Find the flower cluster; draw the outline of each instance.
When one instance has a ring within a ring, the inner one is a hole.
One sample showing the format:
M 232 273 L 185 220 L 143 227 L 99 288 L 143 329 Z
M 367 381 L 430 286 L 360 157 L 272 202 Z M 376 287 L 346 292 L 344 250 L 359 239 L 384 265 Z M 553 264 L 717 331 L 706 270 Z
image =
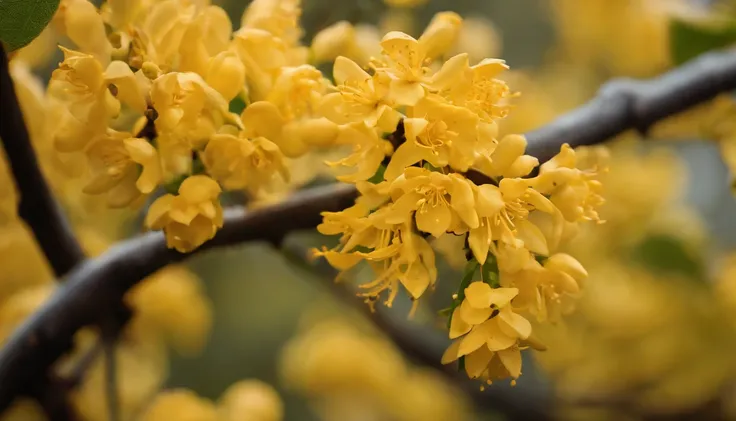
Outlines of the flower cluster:
M 418 39 L 400 32 L 389 32 L 380 42 L 382 54 L 371 61 L 368 72 L 349 58 L 337 57 L 333 71 L 337 92 L 326 95 L 319 106 L 322 114 L 342 127 L 336 143 L 353 145 L 352 154 L 331 164 L 355 169 L 337 179 L 355 184 L 361 195 L 354 206 L 343 211 L 325 213 L 320 233 L 341 236 L 338 247 L 315 252 L 344 273 L 366 261 L 376 274 L 372 281 L 362 284 L 362 294 L 371 305 L 385 293 L 385 304 L 391 306 L 402 285 L 414 303 L 438 280 L 432 241 L 451 235 L 464 239 L 474 269 L 460 291 L 464 298 L 453 303 L 451 337 L 459 338 L 444 356 L 447 362 L 467 357 L 465 367 L 471 377 L 518 377 L 520 370 L 519 348 L 528 346 L 531 324 L 516 312 L 525 311 L 543 321 L 557 317 L 566 297 L 579 292 L 579 284 L 588 274 L 575 258 L 555 251 L 580 221 L 600 221 L 596 209 L 602 204 L 601 185 L 596 178 L 601 169 L 601 153 L 589 162 L 579 162 L 574 150 L 565 144 L 557 156 L 540 166 L 537 159 L 524 154 L 527 142 L 521 135 L 498 136 L 498 121 L 509 113 L 514 93 L 497 76 L 508 68 L 501 59 L 484 59 L 472 66 L 466 53 L 457 54 L 440 65 L 434 61 L 445 56 L 463 21 L 453 13 L 439 13 Z M 468 285 L 479 266 L 482 279 Z M 502 361 L 506 370 L 496 376 L 497 361 Z
M 365 261 L 375 270 L 375 279 L 362 285 L 364 297 L 372 304 L 383 294 L 389 307 L 403 286 L 415 303 L 438 280 L 433 241 L 449 236 L 460 238 L 473 267 L 452 306 L 452 336 L 458 339 L 445 358 L 473 360 L 465 366 L 472 377 L 491 376 L 493 361 L 501 361 L 512 378 L 520 375 L 519 349 L 529 343 L 530 325 L 518 312 L 526 312 L 544 321 L 558 316 L 566 296 L 575 294 L 586 272 L 575 259 L 556 250 L 580 221 L 599 221 L 597 209 L 602 203 L 598 163 L 582 162 L 566 144 L 555 158 L 540 166 L 537 159 L 524 153 L 527 142 L 523 135 L 499 135 L 498 122 L 509 114 L 515 94 L 498 76 L 508 68 L 501 59 L 472 60 L 468 53 L 455 54 L 463 22 L 455 12 L 438 12 L 418 39 L 394 30 L 381 37 L 342 21 L 318 33 L 310 47 L 301 44 L 300 0 L 255 0 L 247 7 L 235 32 L 225 11 L 207 1 L 180 0 L 105 2 L 99 11 L 86 0 L 64 0 L 58 20 L 77 50 L 63 48 L 64 60 L 54 72 L 48 92 L 63 106 L 53 143 L 60 152 L 84 154 L 92 176 L 84 192 L 106 196 L 111 207 L 133 205 L 154 194 L 145 222 L 148 228 L 164 231 L 169 247 L 188 253 L 212 238 L 224 223 L 220 195 L 238 189 L 257 199 L 290 178 L 290 163 L 320 151 L 345 152 L 328 162 L 342 182 L 355 184 L 361 195 L 352 208 L 325 214 L 319 232 L 341 236 L 339 247 L 316 252 L 345 273 Z M 314 65 L 335 58 L 330 80 Z M 481 280 L 474 278 L 479 267 Z

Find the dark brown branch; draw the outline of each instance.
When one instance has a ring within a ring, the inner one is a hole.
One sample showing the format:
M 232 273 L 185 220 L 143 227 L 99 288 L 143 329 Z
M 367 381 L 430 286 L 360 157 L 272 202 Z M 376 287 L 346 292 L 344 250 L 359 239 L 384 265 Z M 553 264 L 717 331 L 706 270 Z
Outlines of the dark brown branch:
M 0 414 L 19 395 L 28 394 L 35 383 L 39 381 L 53 362 L 70 349 L 71 339 L 76 331 L 82 327 L 99 323 L 114 309 L 118 308 L 125 293 L 141 280 L 170 263 L 178 261 L 213 247 L 231 245 L 249 241 L 264 240 L 276 243 L 288 232 L 315 227 L 320 221 L 321 211 L 337 211 L 352 205 L 357 193 L 353 186 L 343 185 L 317 188 L 295 194 L 291 199 L 277 205 L 247 212 L 241 208 L 228 211 L 225 217 L 225 226 L 214 239 L 193 253 L 187 255 L 168 249 L 162 232 L 151 232 L 120 243 L 98 258 L 86 261 L 71 272 L 64 283 L 38 313 L 30 317 L 12 336 L 0 351 Z
M 567 143 L 574 147 L 597 144 L 631 129 L 635 129 L 644 134 L 657 122 L 711 99 L 722 93 L 736 90 L 736 51 L 707 53 L 671 71 L 651 80 L 641 81 L 626 79 L 613 80 L 602 87 L 597 97 L 586 104 L 562 116 L 545 126 L 526 134 L 528 142 L 527 153 L 538 158 L 540 162 L 545 162 L 557 154 L 562 143 Z
M 99 323 L 120 303 L 124 294 L 139 281 L 166 265 L 195 254 L 183 255 L 167 249 L 162 233 L 150 233 L 122 242 L 103 255 L 76 268 L 50 301 L 20 327 L 0 352 L 0 413 L 18 396 L 28 392 L 31 386 L 45 375 L 47 368 L 69 348 L 73 334 L 83 326 Z M 528 134 L 529 146 L 528 152 L 544 162 L 556 153 L 562 143 L 578 146 L 599 143 L 632 127 L 644 132 L 656 121 L 705 101 L 720 93 L 736 89 L 736 53 L 710 53 L 659 78 L 646 82 L 620 81 L 607 85 L 596 99 L 546 126 Z M 213 240 L 197 251 L 249 241 L 264 240 L 277 244 L 290 231 L 312 228 L 321 221 L 320 212 L 340 210 L 351 205 L 357 193 L 352 186 L 337 185 L 300 192 L 281 204 L 248 212 L 236 209 L 228 212 L 224 227 Z M 24 191 L 35 191 L 35 185 L 25 185 Z M 39 205 L 55 209 L 55 204 L 43 202 Z M 43 228 L 48 221 L 40 221 Z
M 19 194 L 18 214 L 28 225 L 57 277 L 63 276 L 85 258 L 84 254 L 72 231 L 70 226 L 54 197 L 42 173 L 26 127 L 9 70 L 9 63 L 3 46 L 0 43 L 0 109 L 2 113 L 0 120 L 0 136 Z

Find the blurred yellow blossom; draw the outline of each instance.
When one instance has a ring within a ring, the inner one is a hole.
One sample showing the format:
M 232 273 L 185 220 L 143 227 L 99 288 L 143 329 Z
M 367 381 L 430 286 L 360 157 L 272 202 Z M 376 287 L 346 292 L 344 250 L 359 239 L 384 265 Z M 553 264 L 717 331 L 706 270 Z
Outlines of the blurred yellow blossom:
M 205 175 L 195 175 L 184 180 L 179 188 L 178 195 L 167 194 L 157 199 L 151 206 L 146 217 L 146 225 L 152 229 L 163 229 L 166 233 L 168 246 L 182 252 L 188 252 L 212 238 L 223 223 L 222 208 L 218 199 L 221 189 L 215 181 Z

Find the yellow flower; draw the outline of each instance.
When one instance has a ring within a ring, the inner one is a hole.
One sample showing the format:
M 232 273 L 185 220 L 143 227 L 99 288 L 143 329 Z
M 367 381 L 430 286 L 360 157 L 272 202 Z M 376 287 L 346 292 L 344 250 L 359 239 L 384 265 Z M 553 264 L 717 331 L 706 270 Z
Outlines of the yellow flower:
M 540 168 L 539 176 L 530 180 L 530 185 L 543 194 L 549 196 L 551 201 L 562 213 L 566 220 L 573 222 L 583 220 L 600 221 L 597 210 L 604 202 L 602 195 L 602 184 L 596 179 L 600 171 L 606 171 L 606 167 L 600 168 L 597 165 L 588 169 L 580 169 L 576 167 L 577 161 L 575 151 L 567 144 L 563 144 L 560 153 L 544 164 Z
M 235 53 L 231 51 L 224 51 L 212 58 L 209 62 L 205 78 L 206 83 L 217 91 L 223 96 L 225 100 L 230 101 L 244 90 L 245 82 L 245 67 Z
M 108 129 L 108 133 L 92 141 L 86 151 L 93 177 L 92 181 L 84 187 L 84 192 L 90 194 L 98 194 L 107 193 L 108 204 L 112 207 L 125 207 L 139 197 L 141 193 L 147 194 L 152 192 L 161 181 L 162 177 L 160 163 L 156 149 L 144 139 L 133 138 L 130 133 L 118 132 Z
M 461 304 L 453 311 L 450 329 L 450 339 L 455 339 L 468 333 L 473 327 L 486 321 L 491 315 L 494 309 L 502 308 L 508 305 L 517 295 L 519 291 L 515 288 L 492 288 L 487 284 L 481 281 L 474 281 L 464 291 L 465 297 Z
M 294 67 L 285 67 L 280 69 L 274 83 L 272 90 L 268 93 L 266 100 L 277 106 L 281 114 L 289 121 L 312 116 L 312 111 L 316 106 L 327 86 L 322 73 L 311 65 L 303 65 Z
M 488 378 L 519 377 L 521 373 L 521 360 L 519 341 L 529 338 L 531 331 L 531 324 L 522 316 L 514 312 L 510 304 L 519 291 L 515 288 L 501 288 L 493 289 L 487 284 L 478 281 L 472 283 L 465 291 L 466 296 L 461 305 L 453 312 L 450 338 L 458 338 L 446 351 L 441 361 L 445 365 L 465 355 L 465 368 L 469 377 L 474 378 L 484 377 Z M 503 370 L 499 370 L 493 358 L 500 360 Z
M 279 69 L 287 65 L 287 45 L 282 40 L 265 30 L 252 28 L 242 28 L 235 33 L 232 47 L 239 56 L 245 67 L 249 98 L 251 102 L 264 100 L 274 85 L 274 77 Z
M 243 14 L 241 20 L 241 27 L 258 29 L 267 31 L 273 35 L 283 40 L 292 46 L 296 44 L 302 34 L 302 30 L 299 25 L 299 19 L 301 15 L 301 0 L 254 0 L 248 5 Z
M 421 161 L 426 161 L 435 167 L 440 168 L 450 165 L 454 169 L 458 171 L 467 171 L 474 162 L 478 120 L 476 116 L 467 109 L 444 103 L 435 98 L 425 98 L 415 105 L 412 115 L 417 116 L 404 119 L 404 126 L 406 141 L 399 146 L 391 158 L 385 173 L 385 180 L 392 180 L 399 176 L 405 168 Z
M 430 69 L 426 67 L 427 61 L 427 51 L 431 51 L 433 44 L 426 44 L 404 33 L 393 31 L 385 35 L 380 43 L 387 63 L 377 63 L 376 71 L 384 73 L 390 77 L 388 98 L 398 105 L 413 106 L 426 95 L 427 90 L 437 90 L 444 89 L 454 79 L 458 79 L 465 70 L 462 66 L 458 65 L 458 60 L 449 59 L 433 77 Z M 427 42 L 440 42 L 435 37 L 429 37 Z
M 420 37 L 418 41 L 423 50 L 426 59 L 431 61 L 446 54 L 455 43 L 457 39 L 464 21 L 457 13 L 451 12 L 436 13 Z
M 290 121 L 285 118 L 274 103 L 267 101 L 258 101 L 246 107 L 241 116 L 242 121 L 245 128 L 246 135 L 251 138 L 264 137 L 277 145 L 286 157 L 295 158 L 304 155 L 308 150 L 310 145 L 317 146 L 324 146 L 332 144 L 338 138 L 340 131 L 335 124 L 323 118 L 313 118 L 309 117 Z
M 202 76 L 206 74 L 208 60 L 227 48 L 230 38 L 232 24 L 225 11 L 216 6 L 199 7 L 195 4 L 178 0 L 165 0 L 153 3 L 140 30 L 141 51 L 137 53 L 139 61 L 152 61 L 164 69 L 198 73 Z
M 317 64 L 334 60 L 341 55 L 355 61 L 361 66 L 367 66 L 372 58 L 380 56 L 380 36 L 375 27 L 363 24 L 354 26 L 346 21 L 340 21 L 321 30 L 314 37 L 310 48 L 312 60 Z
M 174 389 L 159 393 L 151 403 L 141 417 L 141 421 L 163 421 L 175 419 L 180 420 L 203 421 L 220 421 L 216 407 L 210 400 L 200 397 L 193 392 L 185 389 Z
M 149 228 L 154 230 L 163 229 L 166 236 L 168 248 L 174 248 L 180 252 L 188 252 L 194 250 L 213 237 L 217 231 L 223 224 L 223 211 L 218 199 L 221 189 L 215 181 L 205 175 L 195 175 L 184 180 L 179 188 L 178 195 L 167 194 L 157 199 L 151 206 L 146 217 L 145 223 Z
M 164 337 L 173 344 L 177 351 L 187 354 L 193 354 L 199 352 L 207 342 L 212 324 L 212 305 L 203 289 L 202 281 L 194 274 L 182 266 L 170 265 L 145 279 L 126 295 L 126 302 L 130 304 L 135 312 L 135 320 L 148 329 L 152 329 L 157 337 Z
M 238 136 L 230 134 L 215 134 L 209 141 L 203 153 L 203 159 L 210 175 L 217 180 L 227 189 L 241 189 L 246 188 L 253 193 L 257 193 L 261 188 L 269 184 L 277 172 L 283 178 L 288 180 L 288 171 L 284 164 L 281 152 L 277 145 L 262 136 L 251 139 L 244 136 L 244 132 L 240 132 Z
M 219 411 L 221 415 L 221 421 L 238 421 L 242 420 L 263 421 L 281 421 L 283 417 L 283 404 L 277 392 L 268 384 L 255 380 L 244 380 L 235 383 L 228 387 L 221 397 L 218 403 Z
M 503 179 L 498 187 L 489 184 L 477 186 L 475 190 L 475 200 L 480 223 L 476 228 L 471 229 L 468 240 L 471 250 L 479 262 L 484 263 L 487 257 L 489 250 L 497 254 L 497 246 L 495 242 L 510 244 L 516 244 L 520 239 L 522 246 L 538 254 L 547 255 L 549 251 L 546 238 L 542 231 L 528 219 L 530 213 L 536 210 L 546 213 L 552 213 L 556 210 L 550 201 L 535 190 L 527 187 L 523 179 Z M 499 265 L 503 262 L 499 257 Z
M 361 121 L 370 127 L 377 127 L 386 132 L 394 132 L 401 116 L 386 99 L 389 87 L 388 82 L 382 73 L 377 73 L 372 77 L 356 63 L 345 57 L 336 57 L 333 72 L 338 91 L 324 96 L 319 107 L 320 113 L 337 124 L 344 124 Z
M 337 179 L 344 182 L 354 183 L 367 180 L 374 176 L 378 170 L 386 156 L 392 152 L 392 147 L 390 142 L 385 140 L 380 137 L 375 129 L 362 123 L 357 123 L 344 127 L 336 142 L 339 145 L 346 144 L 354 147 L 350 155 L 337 161 L 327 162 L 327 164 L 334 167 L 339 166 L 356 167 L 356 171 L 350 174 L 339 175 Z
M 440 94 L 455 105 L 465 107 L 478 115 L 481 120 L 488 123 L 506 117 L 510 108 L 508 100 L 516 95 L 512 94 L 506 82 L 495 77 L 509 68 L 503 60 L 486 58 L 475 65 L 469 66 L 469 54 L 459 54 L 448 61 L 447 68 L 450 63 L 455 70 L 444 74 L 438 74 L 435 78 L 435 86 L 442 89 Z M 445 76 L 452 80 L 444 80 Z
M 403 285 L 414 300 L 418 299 L 436 280 L 437 272 L 434 253 L 427 240 L 412 232 L 408 224 L 398 225 L 387 222 L 389 209 L 384 207 L 368 215 L 370 210 L 360 204 L 341 212 L 323 214 L 325 220 L 317 229 L 325 235 L 342 234 L 341 244 L 336 250 L 324 250 L 315 252 L 315 256 L 323 256 L 335 267 L 343 271 L 349 270 L 363 260 L 368 262 L 378 277 L 372 281 L 359 286 L 369 291 L 359 294 L 368 298 L 370 304 L 388 289 L 389 293 L 385 303 L 390 307 L 398 293 L 399 284 Z M 358 247 L 371 250 L 367 252 L 354 250 Z
M 145 111 L 146 105 L 143 94 L 135 75 L 125 62 L 113 61 L 104 71 L 101 63 L 92 55 L 86 54 L 60 47 L 64 53 L 64 60 L 52 74 L 49 89 L 52 95 L 63 102 L 69 104 L 69 112 L 76 121 L 71 121 L 67 124 L 84 126 L 86 130 L 96 134 L 103 133 L 110 119 L 116 117 L 120 111 L 120 100 L 140 112 Z M 82 138 L 74 141 L 56 143 L 59 147 L 66 151 L 73 151 L 81 149 L 88 139 Z
M 479 171 L 492 178 L 498 178 L 503 177 L 510 178 L 523 177 L 528 175 L 538 164 L 538 160 L 531 156 L 524 154 L 527 144 L 525 137 L 521 135 L 506 135 L 499 141 L 486 137 L 479 139 L 483 152 L 476 155 L 475 166 Z M 484 136 L 488 136 L 487 132 L 479 132 Z
M 65 0 L 64 4 L 65 10 L 63 15 L 64 19 L 64 26 L 66 34 L 77 46 L 81 51 L 92 55 L 105 66 L 109 61 L 112 49 L 107 37 L 103 20 L 94 4 L 86 0 Z
M 157 134 L 158 148 L 161 154 L 165 172 L 176 175 L 190 173 L 192 149 L 201 149 L 225 122 L 239 123 L 228 111 L 228 105 L 222 95 L 211 87 L 196 73 L 180 73 L 172 72 L 159 77 L 153 82 L 150 93 L 152 105 L 158 114 L 155 124 Z
M 423 5 L 428 1 L 426 0 L 383 0 L 388 5 L 394 7 L 400 7 L 411 8 Z
M 391 183 L 391 190 L 394 201 L 390 208 L 390 215 L 386 219 L 388 223 L 399 224 L 409 223 L 414 217 L 418 230 L 432 234 L 436 238 L 451 230 L 456 233 L 464 232 L 456 227 L 460 221 L 470 228 L 478 227 L 478 217 L 476 212 L 473 191 L 468 180 L 456 174 L 448 175 L 419 168 L 410 167 L 405 170 L 404 175 Z

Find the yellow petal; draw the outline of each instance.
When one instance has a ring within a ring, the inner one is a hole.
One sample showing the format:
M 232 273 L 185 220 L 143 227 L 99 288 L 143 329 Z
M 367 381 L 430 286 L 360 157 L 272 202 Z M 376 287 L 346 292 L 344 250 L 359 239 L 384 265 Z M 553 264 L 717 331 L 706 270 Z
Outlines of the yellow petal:
M 397 104 L 399 105 L 412 106 L 416 105 L 426 94 L 425 88 L 419 82 L 406 81 L 398 79 L 395 79 L 390 82 L 389 98 Z
M 477 187 L 476 203 L 478 211 L 478 215 L 482 217 L 491 217 L 495 215 L 506 206 L 499 188 L 490 184 L 485 184 Z
M 475 327 L 464 337 L 460 339 L 460 343 L 458 351 L 458 356 L 464 356 L 470 354 L 478 349 L 486 343 L 487 330 L 484 325 L 480 325 Z M 487 321 L 483 324 L 490 322 L 491 321 Z
M 371 76 L 356 63 L 348 58 L 341 56 L 336 58 L 333 69 L 333 74 L 336 84 L 341 85 L 347 82 L 361 84 L 367 81 L 371 80 Z
M 544 263 L 544 267 L 551 270 L 565 273 L 573 277 L 574 279 L 579 281 L 584 280 L 588 277 L 588 273 L 581 263 L 568 254 L 562 253 L 556 253 L 548 258 Z
M 479 325 L 485 322 L 489 318 L 493 311 L 493 309 L 489 307 L 481 308 L 476 308 L 472 307 L 467 299 L 461 303 L 459 308 L 460 310 L 458 314 L 466 322 L 472 325 Z
M 520 315 L 512 311 L 506 306 L 507 311 L 501 311 L 497 317 L 504 323 L 515 331 L 521 339 L 525 339 L 529 337 L 531 333 L 532 328 L 530 323 L 527 319 Z
M 433 59 L 444 55 L 454 44 L 459 34 L 462 23 L 462 19 L 457 13 L 451 12 L 441 12 L 436 14 L 420 37 L 418 42 L 422 50 L 428 59 Z
M 508 370 L 510 375 L 514 378 L 518 378 L 521 374 L 521 370 L 522 362 L 521 355 L 520 351 L 518 347 L 512 347 L 506 349 L 497 351 L 497 355 L 498 355 L 505 368 Z
M 184 198 L 190 203 L 198 203 L 208 201 L 217 198 L 222 191 L 218 183 L 208 176 L 202 175 L 194 175 L 185 179 L 180 186 L 178 192 L 180 196 Z
M 241 116 L 242 121 L 248 133 L 253 137 L 262 136 L 278 144 L 281 136 L 281 130 L 285 123 L 285 121 L 278 109 L 274 104 L 266 101 L 259 101 L 253 103 L 246 107 Z
M 448 364 L 456 360 L 460 357 L 459 352 L 459 348 L 462 340 L 456 340 L 452 342 L 452 343 L 443 354 L 441 361 L 442 365 Z
M 300 122 L 299 127 L 299 131 L 302 139 L 305 144 L 317 147 L 327 147 L 334 144 L 339 134 L 339 129 L 337 125 L 325 118 L 311 118 Z
M 456 84 L 468 75 L 464 73 L 470 73 L 468 54 L 464 53 L 450 58 L 432 78 L 432 88 L 442 91 L 449 88 L 454 84 Z
M 477 350 L 465 356 L 465 366 L 466 372 L 469 377 L 474 379 L 480 377 L 488 367 L 488 365 L 493 357 L 493 353 L 487 347 L 483 346 Z
M 459 307 L 453 311 L 451 322 L 449 335 L 450 339 L 454 339 L 466 334 L 471 330 L 472 326 L 464 321 L 464 320 L 459 314 Z
M 424 265 L 418 262 L 415 262 L 410 265 L 408 271 L 400 277 L 400 281 L 411 295 L 415 299 L 420 298 L 422 294 L 426 291 L 430 284 L 430 277 L 428 272 Z
M 171 208 L 171 206 L 174 196 L 170 194 L 162 196 L 155 200 L 149 208 L 145 221 L 145 225 L 151 229 L 158 229 L 162 228 L 160 221 L 167 215 Z
M 475 309 L 485 309 L 491 306 L 492 289 L 491 286 L 484 282 L 480 281 L 476 281 L 471 283 L 465 290 L 465 296 L 468 301 L 470 306 Z
M 332 251 L 324 251 L 319 253 L 319 255 L 324 257 L 330 264 L 332 266 L 337 269 L 342 271 L 347 270 L 351 268 L 363 260 L 362 256 L 354 254 L 346 253 L 340 253 Z
M 421 231 L 430 233 L 435 237 L 439 237 L 445 233 L 449 229 L 452 218 L 451 210 L 446 206 L 442 204 L 434 206 L 425 205 L 423 208 L 416 212 L 416 218 L 417 228 Z
M 466 179 L 453 174 L 451 177 L 453 188 L 451 199 L 451 205 L 453 209 L 467 226 L 471 229 L 479 227 L 479 222 L 478 215 L 475 209 L 475 200 L 472 188 Z
M 480 264 L 484 264 L 487 258 L 491 240 L 489 236 L 489 229 L 484 225 L 482 224 L 477 228 L 470 230 L 468 238 L 469 245 L 476 259 Z
M 507 306 L 512 300 L 514 298 L 519 294 L 519 290 L 516 288 L 494 288 L 491 293 L 490 302 L 500 308 Z
M 525 219 L 515 221 L 517 233 L 516 234 L 519 239 L 523 241 L 526 248 L 535 253 L 540 255 L 547 256 L 549 253 L 545 237 L 541 230 L 535 225 Z

